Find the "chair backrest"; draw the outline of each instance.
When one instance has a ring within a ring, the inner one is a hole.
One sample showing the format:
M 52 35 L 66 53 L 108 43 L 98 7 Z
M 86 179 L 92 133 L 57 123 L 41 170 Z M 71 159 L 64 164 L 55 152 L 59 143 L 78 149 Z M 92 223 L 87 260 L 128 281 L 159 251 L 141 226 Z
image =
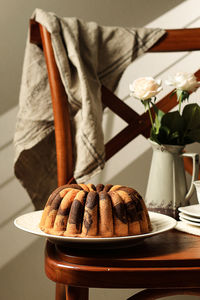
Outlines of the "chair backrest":
M 49 82 L 51 91 L 54 119 L 56 144 L 57 162 L 57 168 L 58 186 L 68 183 L 74 182 L 73 173 L 72 146 L 72 139 L 70 125 L 70 121 L 68 105 L 68 100 L 56 63 L 51 42 L 51 37 L 49 32 L 40 24 L 34 20 L 30 20 L 30 41 L 35 44 L 43 48 L 47 66 Z M 139 115 L 132 109 L 112 93 L 106 87 L 102 86 L 102 101 L 104 105 L 108 107 L 121 118 L 126 121 L 128 125 L 114 137 L 105 145 L 106 161 L 141 133 L 144 137 L 149 137 L 151 125 L 147 112 Z M 186 29 L 166 30 L 166 34 L 147 52 L 160 52 L 183 51 L 191 51 L 200 50 L 200 28 L 194 28 L 190 29 Z M 169 95 L 166 95 L 163 99 L 158 102 L 158 107 L 165 112 L 170 110 L 177 105 L 177 101 L 175 95 L 168 101 Z M 185 169 L 191 173 L 192 168 L 190 158 L 185 158 Z M 194 74 L 200 79 L 200 70 Z

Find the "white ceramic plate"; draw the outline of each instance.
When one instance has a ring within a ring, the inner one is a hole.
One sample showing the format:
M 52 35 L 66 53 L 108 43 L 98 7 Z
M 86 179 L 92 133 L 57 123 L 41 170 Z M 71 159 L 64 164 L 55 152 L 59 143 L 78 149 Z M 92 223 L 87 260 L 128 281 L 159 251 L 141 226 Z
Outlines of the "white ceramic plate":
M 194 204 L 196 205 L 192 205 L 183 207 L 179 207 L 178 209 L 180 212 L 184 212 L 183 213 L 188 215 L 191 216 L 195 217 L 200 218 L 200 204 Z
M 157 213 L 149 212 L 150 217 L 153 229 L 150 233 L 138 235 L 130 236 L 119 237 L 93 238 L 69 237 L 59 236 L 47 234 L 40 230 L 38 225 L 40 221 L 41 217 L 43 211 L 37 211 L 25 214 L 15 219 L 14 222 L 15 226 L 22 230 L 32 234 L 47 238 L 53 242 L 70 244 L 70 245 L 74 246 L 82 244 L 88 245 L 95 244 L 99 246 L 107 245 L 118 246 L 120 245 L 124 247 L 126 243 L 133 245 L 140 241 L 144 239 L 169 230 L 175 227 L 176 223 L 176 220 L 168 216 Z
M 200 222 L 198 222 L 190 221 L 182 217 L 179 217 L 179 219 L 185 223 L 195 226 L 200 227 Z
M 192 217 L 186 214 L 180 212 L 179 214 L 179 218 L 180 217 L 189 221 L 196 222 L 200 224 L 200 218 L 198 218 Z

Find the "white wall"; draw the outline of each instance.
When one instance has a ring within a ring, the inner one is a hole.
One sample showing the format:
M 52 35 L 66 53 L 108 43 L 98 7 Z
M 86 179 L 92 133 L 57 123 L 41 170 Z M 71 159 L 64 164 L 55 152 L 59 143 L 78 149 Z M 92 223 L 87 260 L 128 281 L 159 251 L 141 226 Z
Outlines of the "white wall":
M 150 27 L 176 28 L 200 26 L 200 18 L 199 13 L 200 1 L 196 0 L 180 1 L 159 1 L 155 0 L 149 1 L 94 1 L 81 1 L 68 1 L 70 9 L 66 10 L 65 0 L 60 2 L 43 0 L 31 2 L 20 1 L 12 2 L 7 0 L 5 5 L 6 11 L 1 11 L 2 17 L 1 22 L 8 21 L 8 15 L 11 20 L 19 21 L 13 28 L 12 34 L 6 41 L 13 47 L 15 43 L 17 56 L 13 55 L 3 42 L 4 61 L 1 56 L 3 69 L 6 65 L 7 71 L 1 79 L 3 102 L 8 103 L 0 106 L 0 128 L 1 132 L 0 145 L 0 200 L 3 204 L 0 214 L 0 238 L 1 242 L 0 253 L 0 299 L 11 300 L 14 294 L 15 300 L 54 299 L 54 284 L 45 277 L 43 266 L 43 258 L 44 240 L 20 231 L 13 226 L 13 219 L 18 216 L 34 209 L 25 191 L 14 177 L 13 172 L 13 153 L 12 140 L 17 109 L 17 102 L 22 60 L 28 19 L 35 7 L 39 7 L 62 14 L 68 11 L 65 15 L 83 17 L 87 20 L 94 20 L 105 25 L 141 26 L 146 24 Z M 94 183 L 101 182 L 119 183 L 133 186 L 144 196 L 151 156 L 151 152 L 148 142 L 140 136 L 111 159 L 102 173 L 92 180 Z M 164 79 L 168 74 L 179 70 L 196 71 L 199 67 L 196 62 L 200 60 L 200 54 L 197 52 L 193 54 L 184 53 L 168 54 L 147 54 L 132 64 L 123 75 L 116 93 L 137 111 L 142 114 L 143 107 L 129 98 L 128 83 L 140 75 L 150 75 Z M 91 289 L 91 299 L 125 299 L 133 293 L 129 290 L 117 291 L 109 290 Z M 112 114 L 107 110 L 104 117 L 105 139 L 115 134 L 123 123 L 119 118 L 114 118 Z M 199 144 L 188 147 L 195 151 L 200 152 Z M 23 32 L 18 42 L 19 35 L 15 34 L 14 27 Z M 133 3 L 138 6 L 135 13 L 133 9 Z M 8 89 L 8 81 L 14 82 Z M 163 94 L 167 93 L 170 89 L 165 89 Z M 196 95 L 192 99 L 196 102 Z M 16 73 L 11 71 L 17 68 Z M 103 8 L 103 3 L 108 9 Z M 170 4 L 172 9 L 168 11 Z
M 20 0 L 16 1 L 10 0 L 0 0 L 0 33 L 1 39 L 0 54 L 0 76 L 1 80 L 0 85 L 1 96 L 0 107 L 0 115 L 7 110 L 17 104 L 20 83 L 22 62 L 24 53 L 25 41 L 28 28 L 29 19 L 36 7 L 41 8 L 45 10 L 54 12 L 61 16 L 75 16 L 90 21 L 95 21 L 103 25 L 135 26 L 138 27 L 146 24 L 178 4 L 182 2 L 182 0 L 170 0 L 166 1 L 154 0 L 125 0 L 125 3 L 121 0 L 58 0 L 60 1 L 52 0 Z

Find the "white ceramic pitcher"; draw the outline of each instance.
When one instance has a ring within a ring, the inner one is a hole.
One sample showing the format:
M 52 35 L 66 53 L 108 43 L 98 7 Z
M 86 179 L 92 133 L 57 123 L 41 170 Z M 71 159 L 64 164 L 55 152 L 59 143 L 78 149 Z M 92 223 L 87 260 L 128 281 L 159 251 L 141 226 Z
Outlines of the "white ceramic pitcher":
M 169 215 L 177 219 L 177 211 L 178 207 L 183 206 L 189 205 L 189 200 L 194 192 L 194 188 L 193 181 L 198 180 L 199 164 L 199 155 L 196 153 L 183 153 L 184 146 L 166 145 L 160 145 L 152 141 L 150 141 L 153 149 L 153 153 L 151 165 L 147 187 L 145 198 L 145 202 L 149 210 Z M 187 156 L 192 158 L 193 162 L 193 169 L 191 182 L 189 190 L 187 186 L 184 165 L 183 160 L 183 156 Z

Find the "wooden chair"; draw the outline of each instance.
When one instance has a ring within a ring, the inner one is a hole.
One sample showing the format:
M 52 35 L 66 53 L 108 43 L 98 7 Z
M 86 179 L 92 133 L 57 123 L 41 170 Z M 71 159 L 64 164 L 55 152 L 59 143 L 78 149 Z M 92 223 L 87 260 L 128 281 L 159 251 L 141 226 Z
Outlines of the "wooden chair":
M 200 238 L 173 230 L 146 240 L 144 247 L 138 247 L 123 249 L 116 249 L 114 253 L 109 251 L 85 250 L 72 249 L 57 245 L 47 240 L 45 254 L 45 268 L 47 276 L 56 283 L 56 300 L 66 299 L 71 300 L 88 300 L 88 287 L 107 288 L 150 288 L 128 299 L 157 299 L 166 295 L 181 294 L 200 295 Z M 31 42 L 42 46 L 46 60 L 49 82 L 51 91 L 54 116 L 57 157 L 57 164 L 58 186 L 74 181 L 73 175 L 72 146 L 69 115 L 67 97 L 56 65 L 51 42 L 51 37 L 48 31 L 32 19 L 30 23 L 31 35 Z M 139 115 L 109 91 L 106 87 L 102 87 L 102 103 L 127 122 L 128 125 L 105 145 L 106 155 L 107 160 L 134 138 L 141 134 L 148 138 L 151 125 L 147 113 Z M 177 51 L 191 51 L 200 49 L 200 29 L 189 29 L 167 30 L 165 36 L 154 46 L 149 50 L 150 52 Z M 159 108 L 166 112 L 173 108 L 177 103 L 175 96 L 168 102 L 168 95 L 158 103 Z M 186 168 L 190 172 L 192 162 L 185 160 Z M 200 70 L 195 75 L 200 78 Z

